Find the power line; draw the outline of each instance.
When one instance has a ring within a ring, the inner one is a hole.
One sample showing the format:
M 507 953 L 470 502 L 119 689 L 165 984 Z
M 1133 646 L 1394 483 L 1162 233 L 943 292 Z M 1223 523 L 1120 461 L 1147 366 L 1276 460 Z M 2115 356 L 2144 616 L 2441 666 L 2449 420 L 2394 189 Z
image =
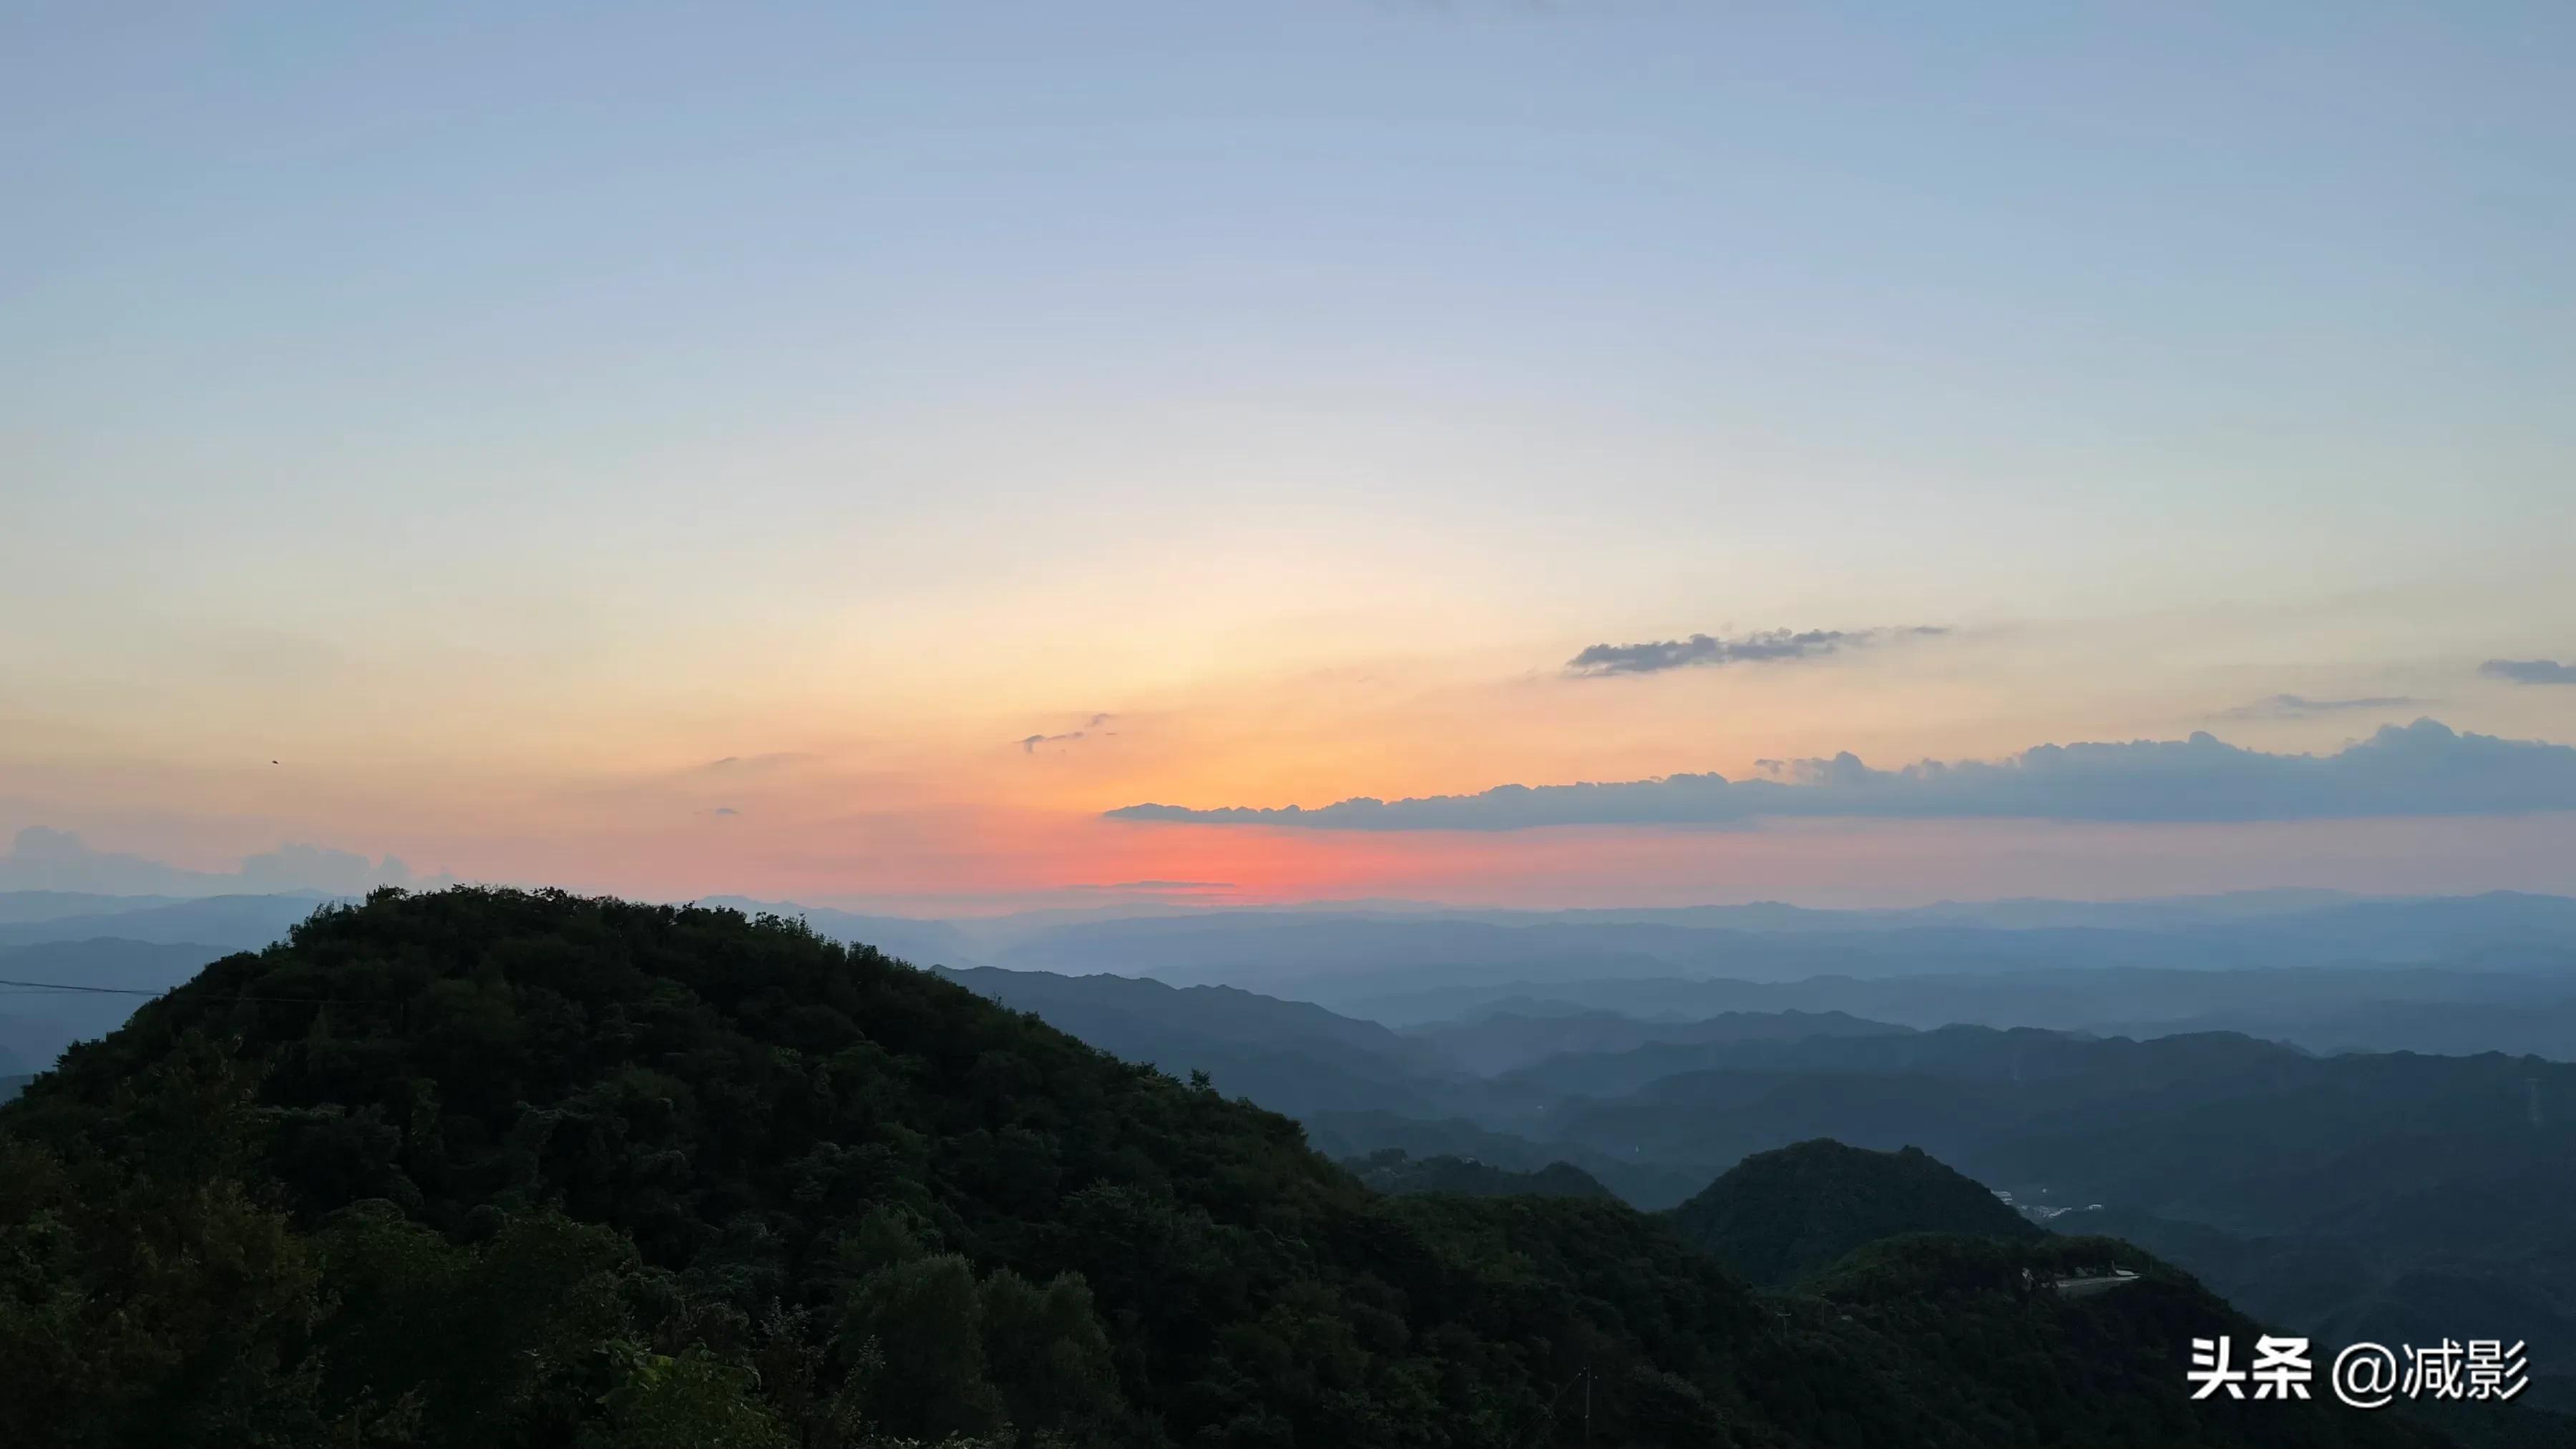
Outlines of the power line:
M 33 991 L 128 995 L 158 998 L 171 994 L 170 990 L 154 990 L 131 988 L 114 988 L 64 983 L 33 982 L 0 978 L 0 988 L 21 988 Z M 230 1002 L 252 1002 L 346 1006 L 402 1006 L 404 1002 L 367 999 L 238 995 L 224 995 L 215 999 Z
M 46 983 L 0 979 L 0 986 L 84 993 L 136 995 L 155 997 L 167 994 L 163 991 L 125 988 L 111 988 L 64 983 Z

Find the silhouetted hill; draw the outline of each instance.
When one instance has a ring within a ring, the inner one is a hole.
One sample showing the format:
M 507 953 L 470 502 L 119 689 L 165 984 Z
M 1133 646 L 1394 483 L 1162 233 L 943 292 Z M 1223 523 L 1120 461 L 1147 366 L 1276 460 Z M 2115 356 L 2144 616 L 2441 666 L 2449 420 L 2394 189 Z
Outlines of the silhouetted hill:
M 1450 1193 L 1479 1197 L 1525 1195 L 1615 1200 L 1610 1190 L 1581 1170 L 1559 1160 L 1534 1171 L 1513 1171 L 1470 1158 L 1447 1156 L 1412 1158 L 1400 1148 L 1389 1148 L 1342 1164 L 1373 1190 L 1391 1194 Z
M 1323 1111 L 1382 1109 L 1435 1117 L 1445 1110 L 1447 1091 L 1456 1075 L 1426 1050 L 1377 1024 L 1341 1017 L 1308 1003 L 1285 1001 L 1229 987 L 1174 988 L 1160 982 L 1108 975 L 1069 976 L 982 968 L 940 973 L 990 1000 L 1038 1015 L 1050 1024 L 1131 1062 L 1158 1066 L 1177 1075 L 1204 1070 L 1218 1090 L 1297 1117 Z
M 1868 1243 L 1913 1232 L 2030 1239 L 2043 1233 L 1986 1188 L 1913 1147 L 1878 1153 L 1820 1138 L 1748 1157 L 1668 1215 L 1684 1238 L 1705 1248 L 1758 1283 L 1788 1283 L 1810 1275 Z
M 1463 1117 L 1432 1119 L 1408 1117 L 1382 1110 L 1316 1112 L 1302 1119 L 1315 1149 L 1343 1162 L 1393 1148 L 1415 1157 L 1459 1157 L 1490 1163 L 1510 1171 L 1534 1173 L 1559 1160 L 1576 1166 L 1629 1204 L 1650 1211 L 1677 1204 L 1706 1184 L 1707 1173 L 1694 1168 L 1677 1168 L 1667 1164 L 1633 1162 L 1590 1147 L 1564 1143 L 1545 1143 L 1490 1129 Z
M 2080 1303 L 1995 1289 L 2056 1260 L 2054 1243 L 1983 1246 L 1975 1263 L 1907 1259 L 1824 1300 L 1761 1296 L 1657 1220 L 1597 1199 L 1378 1195 L 1309 1150 L 1289 1120 L 1115 1059 L 936 977 L 774 919 L 517 892 L 458 890 L 325 912 L 270 950 L 223 959 L 0 1107 L 0 1443 L 67 1444 L 848 1446 L 967 1433 L 987 1444 L 1151 1445 L 1524 1445 L 1577 1442 L 1563 1389 L 1582 1375 L 1596 1443 L 1623 1445 L 2392 1445 L 2428 1442 L 2408 1427 L 2314 1406 L 2189 1401 L 2174 1370 L 2182 1340 L 2251 1326 L 2180 1278 Z

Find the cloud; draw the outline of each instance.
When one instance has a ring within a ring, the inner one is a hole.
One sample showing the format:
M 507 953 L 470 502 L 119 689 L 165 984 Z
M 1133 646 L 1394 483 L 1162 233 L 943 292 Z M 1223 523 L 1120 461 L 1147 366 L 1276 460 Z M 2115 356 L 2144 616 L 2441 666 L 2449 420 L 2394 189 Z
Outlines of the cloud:
M 819 756 L 800 752 L 771 752 L 750 756 L 727 756 L 698 767 L 696 773 L 743 776 L 769 773 L 817 760 Z
M 1176 880 L 1136 880 L 1114 883 L 1102 888 L 1137 890 L 1209 890 L 1234 888 L 1234 882 Z
M 718 817 L 732 817 L 740 815 L 740 811 L 734 807 L 726 806 L 715 807 L 710 813 Z
M 331 894 L 358 894 L 381 884 L 430 889 L 454 883 L 453 876 L 417 876 L 402 860 L 389 855 L 373 863 L 364 855 L 297 842 L 245 858 L 235 872 L 205 872 L 178 867 L 137 855 L 92 849 L 77 834 L 35 825 L 19 832 L 9 853 L 0 857 L 0 889 L 86 892 L 103 894 L 199 896 L 234 893 L 261 894 L 311 890 Z
M 2503 679 L 2522 684 L 2547 685 L 2576 685 L 2576 665 L 2569 665 L 2550 659 L 2515 660 L 2493 659 L 2483 663 L 2478 671 L 2483 675 Z
M 2257 702 L 2223 711 L 2221 717 L 2235 719 L 2276 719 L 2309 717 L 2314 715 L 2361 710 L 2413 707 L 2425 703 L 2419 698 L 2400 696 L 2335 699 L 2315 699 L 2293 694 L 2279 694 Z
M 1774 663 L 1816 658 L 1897 638 L 1937 636 L 1951 632 L 1944 626 L 1916 626 L 1904 628 L 1861 630 L 1756 631 L 1733 639 L 1694 633 L 1686 639 L 1621 645 L 1597 644 L 1585 648 L 1564 666 L 1567 673 L 1582 678 L 1654 673 L 1680 668 L 1717 666 L 1736 663 Z
M 1062 733 L 1053 734 L 1037 733 L 1012 741 L 1026 753 L 1033 753 L 1041 746 L 1051 744 L 1068 744 L 1080 741 L 1116 716 L 1106 712 L 1098 712 L 1090 715 L 1082 727 Z
M 1873 769 L 1851 754 L 1781 762 L 1765 778 L 1731 781 L 1717 774 L 1683 774 L 1628 782 L 1498 786 L 1478 794 L 1383 801 L 1363 796 L 1316 809 L 1134 805 L 1106 813 L 1117 820 L 1355 830 L 1512 830 L 1561 825 L 1740 825 L 1778 817 L 2007 818 L 2135 822 L 2225 822 L 2449 815 L 2506 815 L 2576 808 L 2576 747 L 2461 733 L 2429 719 L 2382 729 L 2333 755 L 2270 754 L 2230 745 L 2202 732 L 2183 740 L 2036 746 L 2004 761 L 1923 762 L 1894 770 Z

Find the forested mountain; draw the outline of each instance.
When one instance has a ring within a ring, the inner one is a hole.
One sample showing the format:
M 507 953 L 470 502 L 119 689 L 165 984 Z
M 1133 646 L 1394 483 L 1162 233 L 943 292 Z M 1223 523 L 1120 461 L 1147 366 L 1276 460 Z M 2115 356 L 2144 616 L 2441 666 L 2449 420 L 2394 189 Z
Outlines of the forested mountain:
M 261 954 L 228 957 L 35 1083 L 0 1118 L 0 1443 L 19 1444 L 892 1445 L 892 1436 L 1074 1445 L 2394 1445 L 2432 1442 L 2404 1423 L 2324 1405 L 2189 1401 L 2177 1376 L 2184 1341 L 2253 1326 L 2138 1251 L 2103 1242 L 1916 1239 L 1846 1265 L 1817 1298 L 1762 1295 L 1656 1220 L 1612 1202 L 1532 1197 L 1381 1196 L 1312 1152 L 1288 1119 L 1125 1063 L 920 970 L 737 913 L 459 889 L 326 912 Z M 2033 1277 L 2109 1258 L 2144 1275 L 2125 1291 L 2071 1302 L 2028 1287 Z
M 1751 1015 L 1782 1016 L 1781 1036 L 1865 1029 L 1834 1016 L 1922 1029 L 1964 1022 L 2138 1036 L 2228 1030 L 2323 1050 L 2510 1051 L 2576 1061 L 2576 902 L 2532 895 L 2359 902 L 2292 892 L 2139 903 L 2007 902 L 1874 913 L 1759 906 L 1550 913 L 1371 912 L 1354 904 L 1263 912 L 1168 908 L 1147 916 L 1064 910 L 976 920 L 919 920 L 726 898 L 713 903 L 803 918 L 828 938 L 869 943 L 919 963 L 968 968 L 998 959 L 1026 974 L 1067 973 L 1239 987 L 1406 1029 L 1441 1048 L 1421 1060 L 1431 1073 L 1504 1071 L 1552 1055 L 1763 1033 Z M 315 893 L 171 898 L 0 892 L 0 947 L 111 938 L 220 951 L 264 947 L 323 900 Z M 1270 1063 L 1269 1084 L 1286 1084 L 1288 1067 Z
M 1808 1277 L 1873 1242 L 1912 1233 L 1942 1233 L 2027 1241 L 2043 1232 L 1980 1185 L 1913 1147 L 1878 1153 L 1819 1138 L 1747 1157 L 1669 1215 L 1679 1233 L 1758 1283 L 1784 1284 Z
M 1370 1188 L 1388 1194 L 1444 1193 L 1478 1197 L 1525 1195 L 1615 1200 L 1616 1195 L 1588 1174 L 1561 1160 L 1532 1171 L 1514 1171 L 1474 1159 L 1453 1156 L 1413 1157 L 1400 1148 L 1388 1148 L 1342 1164 Z
M 1316 1006 L 1219 986 L 1180 987 L 1108 974 L 1076 977 L 980 968 L 941 973 L 990 1000 L 1039 1015 L 1056 1027 L 1131 1062 L 1159 1066 L 1176 1074 L 1204 1070 L 1218 1089 L 1296 1117 L 1328 1111 L 1383 1109 L 1434 1117 L 1454 1107 L 1463 1076 L 1430 1051 L 1375 1023 L 1342 1017 Z
M 1488 1128 L 1463 1117 L 1432 1119 L 1407 1117 L 1383 1110 L 1350 1112 L 1328 1111 L 1308 1115 L 1302 1123 L 1313 1146 L 1328 1156 L 1346 1161 L 1394 1148 L 1417 1158 L 1453 1157 L 1481 1161 L 1512 1172 L 1536 1173 L 1559 1161 L 1578 1168 L 1633 1206 L 1651 1210 L 1675 1205 L 1705 1185 L 1711 1174 L 1700 1168 L 1637 1160 L 1575 1144 L 1541 1142 Z

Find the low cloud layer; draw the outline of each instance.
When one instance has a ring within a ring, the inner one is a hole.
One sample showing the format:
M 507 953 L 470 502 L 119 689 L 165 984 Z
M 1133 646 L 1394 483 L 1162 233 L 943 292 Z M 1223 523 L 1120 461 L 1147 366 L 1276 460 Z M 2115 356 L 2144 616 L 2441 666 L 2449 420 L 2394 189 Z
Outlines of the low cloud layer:
M 2345 712 L 2414 707 L 2426 703 L 2422 699 L 2404 696 L 2362 697 L 2343 699 L 2318 699 L 2292 694 L 2279 694 L 2257 702 L 2225 711 L 2222 717 L 2236 719 L 2272 719 L 2301 718 Z
M 318 891 L 329 894 L 358 894 L 381 884 L 428 889 L 455 883 L 453 877 L 416 875 L 402 860 L 388 855 L 379 861 L 346 851 L 295 843 L 245 858 L 236 872 L 195 871 L 132 854 L 92 849 L 75 833 L 33 825 L 18 832 L 10 853 L 0 856 L 0 890 L 41 890 L 120 895 L 194 896 Z
M 2552 659 L 2512 660 L 2495 659 L 2487 661 L 2480 666 L 2480 674 L 2522 684 L 2545 685 L 2576 685 L 2576 665 L 2563 664 Z
M 1624 782 L 1537 786 L 1507 784 L 1477 794 L 1384 801 L 1363 796 L 1316 809 L 1134 805 L 1106 813 L 1116 820 L 1348 830 L 1511 830 L 1568 825 L 1737 825 L 1784 817 L 1923 818 L 2016 818 L 2124 822 L 2230 822 L 2450 815 L 2501 815 L 2576 809 L 2576 747 L 2456 732 L 2430 719 L 2382 730 L 2331 755 L 2271 754 L 2233 746 L 2201 732 L 2185 740 L 2039 746 L 2002 761 L 1923 762 L 1894 770 L 1873 769 L 1854 756 L 1772 762 L 1766 778 L 1732 781 L 1711 772 Z
M 1685 639 L 1618 645 L 1604 643 L 1587 647 L 1566 663 L 1566 673 L 1580 677 L 1645 674 L 1680 669 L 1747 663 L 1778 663 L 1816 658 L 1897 638 L 1935 636 L 1950 632 L 1944 627 L 1916 626 L 1898 629 L 1793 631 L 1781 628 L 1729 638 L 1696 633 Z

